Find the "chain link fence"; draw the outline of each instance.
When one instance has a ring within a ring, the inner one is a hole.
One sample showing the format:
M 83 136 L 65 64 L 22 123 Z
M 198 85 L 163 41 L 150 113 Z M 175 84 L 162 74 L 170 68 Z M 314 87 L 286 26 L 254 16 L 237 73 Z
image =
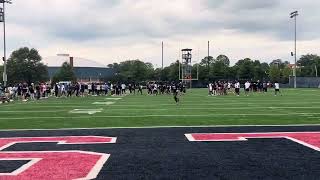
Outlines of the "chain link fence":
M 320 88 L 320 77 L 297 77 L 297 88 Z M 294 86 L 294 78 L 292 75 L 289 79 L 289 86 L 293 88 Z

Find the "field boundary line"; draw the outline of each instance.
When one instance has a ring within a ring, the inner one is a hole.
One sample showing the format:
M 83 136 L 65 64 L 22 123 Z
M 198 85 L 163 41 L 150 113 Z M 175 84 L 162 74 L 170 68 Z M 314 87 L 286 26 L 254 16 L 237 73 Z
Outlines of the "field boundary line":
M 66 128 L 46 129 L 0 129 L 0 132 L 22 131 L 55 131 L 82 130 L 99 130 L 118 129 L 148 129 L 175 128 L 210 128 L 237 127 L 320 127 L 320 124 L 295 124 L 277 125 L 272 124 L 270 125 L 202 125 L 196 126 L 198 125 L 190 126 L 146 126 L 138 127 L 140 126 L 132 127 L 102 127 L 82 128 Z

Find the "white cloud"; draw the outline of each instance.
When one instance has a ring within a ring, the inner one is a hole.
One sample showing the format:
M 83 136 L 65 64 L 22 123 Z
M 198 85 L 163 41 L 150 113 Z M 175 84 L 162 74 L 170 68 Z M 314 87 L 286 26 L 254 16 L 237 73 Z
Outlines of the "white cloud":
M 280 1 L 272 0 L 268 1 L 244 0 L 227 0 L 223 1 L 217 0 L 200 0 L 196 1 L 188 0 L 92 0 L 54 0 L 50 1 L 36 0 L 16 0 L 7 8 L 8 32 L 8 47 L 10 52 L 22 46 L 36 47 L 43 57 L 50 56 L 60 53 L 69 53 L 75 56 L 93 59 L 105 64 L 131 59 L 139 59 L 161 65 L 161 41 L 165 41 L 165 64 L 168 65 L 179 57 L 179 48 L 189 47 L 194 49 L 195 61 L 206 55 L 207 43 L 209 39 L 212 43 L 211 53 L 215 56 L 222 54 L 229 56 L 233 63 L 242 58 L 249 57 L 266 61 L 278 58 L 290 60 L 290 52 L 293 48 L 292 35 L 293 22 L 289 18 L 289 12 L 296 9 L 300 11 L 299 22 L 299 54 L 319 53 L 318 46 L 320 39 L 318 35 L 320 28 L 316 24 L 320 19 L 317 9 L 320 3 L 312 0 L 284 0 Z

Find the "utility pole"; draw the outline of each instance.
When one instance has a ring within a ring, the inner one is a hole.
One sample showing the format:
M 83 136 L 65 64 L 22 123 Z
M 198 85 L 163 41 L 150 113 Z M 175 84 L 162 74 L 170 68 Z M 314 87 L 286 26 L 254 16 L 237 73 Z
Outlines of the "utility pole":
M 293 71 L 294 79 L 294 88 L 297 88 L 297 18 L 296 18 L 299 14 L 298 15 L 298 11 L 295 11 L 290 14 L 290 18 L 293 18 L 294 20 L 294 30 L 295 28 L 294 32 L 295 40 L 294 44 L 296 45 L 294 45 L 295 47 L 294 46 L 295 51 L 294 55 L 295 57 L 294 72 Z
M 2 3 L 2 8 L 0 8 L 0 22 L 3 22 L 3 40 L 4 38 L 3 45 L 4 50 L 3 63 L 4 64 L 3 66 L 4 70 L 3 68 L 3 77 L 4 87 L 8 86 L 7 85 L 7 63 L 6 46 L 6 29 L 5 12 L 5 3 L 12 4 L 11 0 L 0 0 L 0 3 Z
M 210 52 L 210 41 L 208 41 L 208 58 L 209 60 Z
M 162 71 L 164 68 L 164 44 L 162 40 Z

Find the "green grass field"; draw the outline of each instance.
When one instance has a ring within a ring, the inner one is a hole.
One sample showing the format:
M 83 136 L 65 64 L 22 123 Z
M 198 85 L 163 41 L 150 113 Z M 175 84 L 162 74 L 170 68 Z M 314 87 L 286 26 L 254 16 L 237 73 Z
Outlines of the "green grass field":
M 188 126 L 211 125 L 276 125 L 299 124 L 320 124 L 320 90 L 316 89 L 283 89 L 283 96 L 273 97 L 273 91 L 266 94 L 258 93 L 245 97 L 242 92 L 242 97 L 237 97 L 233 95 L 218 97 L 208 97 L 206 89 L 196 89 L 189 91 L 187 95 L 182 96 L 180 105 L 175 104 L 171 95 L 151 96 L 128 95 L 120 100 L 108 100 L 106 96 L 80 98 L 74 97 L 70 99 L 60 99 L 52 98 L 35 102 L 15 102 L 11 104 L 0 104 L 0 129 L 45 129 L 68 128 L 120 127 L 168 126 Z M 75 109 L 98 109 L 100 112 L 93 114 L 79 114 L 69 113 Z M 111 105 L 94 105 L 95 102 L 115 102 Z

